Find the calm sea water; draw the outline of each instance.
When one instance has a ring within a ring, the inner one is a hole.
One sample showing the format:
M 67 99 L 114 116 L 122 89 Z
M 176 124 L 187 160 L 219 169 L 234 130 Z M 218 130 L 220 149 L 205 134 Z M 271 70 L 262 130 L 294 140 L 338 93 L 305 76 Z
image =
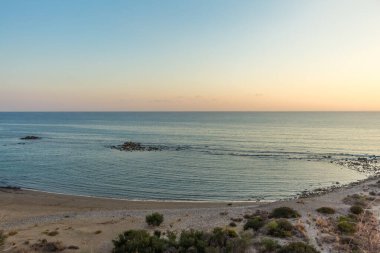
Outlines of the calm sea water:
M 0 113 L 0 185 L 15 185 L 39 190 L 70 194 L 136 199 L 195 200 L 245 200 L 261 198 L 267 200 L 274 200 L 293 196 L 303 190 L 332 185 L 334 182 L 346 183 L 364 178 L 363 174 L 330 163 L 322 157 L 329 156 L 338 159 L 345 157 L 354 158 L 363 155 L 380 155 L 380 113 L 246 113 L 233 112 L 175 113 L 135 113 Z M 118 145 L 128 140 L 167 147 L 169 149 L 158 152 L 125 152 L 109 148 L 110 145 Z M 21 141 L 19 138 L 27 135 L 36 135 L 44 138 L 36 141 Z

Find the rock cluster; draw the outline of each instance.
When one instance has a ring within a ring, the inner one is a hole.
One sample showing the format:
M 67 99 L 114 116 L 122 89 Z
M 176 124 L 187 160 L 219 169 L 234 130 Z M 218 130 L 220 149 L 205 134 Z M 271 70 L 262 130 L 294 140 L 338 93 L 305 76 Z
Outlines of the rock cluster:
M 111 148 L 116 149 L 122 151 L 132 152 L 133 151 L 161 151 L 162 149 L 161 147 L 157 146 L 152 146 L 142 145 L 141 143 L 129 141 L 127 142 L 126 142 L 121 145 L 115 146 L 111 146 Z
M 358 157 L 360 158 L 354 159 L 334 160 L 330 162 L 335 164 L 349 168 L 363 173 L 367 173 L 373 175 L 380 174 L 380 162 L 378 162 L 377 157 Z
M 37 140 L 41 139 L 41 137 L 35 136 L 26 136 L 19 139 L 24 140 Z

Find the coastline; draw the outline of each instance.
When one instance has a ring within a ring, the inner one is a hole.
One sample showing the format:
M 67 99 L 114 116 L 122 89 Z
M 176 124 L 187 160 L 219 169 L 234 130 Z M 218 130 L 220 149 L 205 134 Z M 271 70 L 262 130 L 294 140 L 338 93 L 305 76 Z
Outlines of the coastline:
M 245 214 L 252 213 L 258 210 L 270 211 L 274 208 L 282 206 L 288 206 L 295 209 L 301 213 L 303 222 L 307 224 L 308 217 L 320 215 L 314 210 L 322 206 L 331 206 L 339 213 L 345 214 L 347 207 L 341 200 L 348 195 L 355 194 L 367 194 L 374 190 L 380 195 L 380 187 L 376 185 L 380 176 L 375 176 L 365 180 L 330 190 L 308 195 L 303 197 L 272 202 L 232 202 L 166 201 L 150 201 L 124 200 L 56 194 L 20 189 L 0 189 L 0 214 L 1 220 L 0 229 L 6 232 L 17 231 L 15 235 L 7 237 L 7 246 L 13 248 L 26 248 L 25 241 L 33 243 L 41 239 L 58 240 L 71 245 L 77 245 L 82 250 L 92 252 L 109 252 L 112 247 L 111 241 L 120 233 L 128 229 L 143 229 L 152 230 L 145 222 L 145 215 L 157 210 L 165 216 L 165 223 L 158 228 L 162 231 L 170 230 L 179 231 L 192 228 L 196 229 L 209 230 L 215 227 L 227 227 L 233 218 L 242 218 Z M 307 225 L 306 230 L 309 235 L 311 243 L 317 246 L 316 231 L 312 225 Z M 375 216 L 380 220 L 380 200 L 378 196 L 371 208 Z M 59 231 L 58 235 L 51 238 L 43 233 L 49 230 Z M 234 228 L 238 231 L 242 231 L 243 221 Z M 95 231 L 101 231 L 98 235 Z M 71 252 L 69 249 L 63 252 Z

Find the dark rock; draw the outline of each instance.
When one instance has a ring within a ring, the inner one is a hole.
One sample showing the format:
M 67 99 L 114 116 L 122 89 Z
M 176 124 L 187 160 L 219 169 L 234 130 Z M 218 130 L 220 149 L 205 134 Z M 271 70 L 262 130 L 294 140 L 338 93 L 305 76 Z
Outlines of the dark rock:
M 11 190 L 16 191 L 21 190 L 21 188 L 17 186 L 1 186 L 0 189 L 5 190 Z
M 136 142 L 129 141 L 124 143 L 121 145 L 115 146 L 111 146 L 111 148 L 116 149 L 122 151 L 126 151 L 130 152 L 135 151 L 161 151 L 162 149 L 162 147 L 156 146 L 147 146 L 137 142 Z
M 26 136 L 19 139 L 24 140 L 38 140 L 43 138 L 36 136 L 35 136 Z

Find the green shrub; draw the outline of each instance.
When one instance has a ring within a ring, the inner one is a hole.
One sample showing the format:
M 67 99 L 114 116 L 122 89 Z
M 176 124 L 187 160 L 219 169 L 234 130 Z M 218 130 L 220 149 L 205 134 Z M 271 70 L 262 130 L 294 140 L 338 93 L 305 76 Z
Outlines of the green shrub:
M 233 230 L 224 229 L 220 228 L 214 228 L 214 229 L 211 236 L 210 235 L 208 246 L 215 248 L 225 248 L 230 240 L 230 239 L 239 237 L 238 236 L 237 233 Z
M 6 237 L 3 232 L 4 231 L 0 231 L 0 247 L 4 244 Z
M 113 240 L 114 247 L 112 251 L 114 253 L 152 253 L 175 252 L 195 252 L 199 253 L 208 252 L 244 252 L 244 251 L 248 245 L 246 238 L 240 238 L 237 233 L 233 230 L 219 228 L 215 228 L 212 233 L 195 230 L 182 231 L 178 240 L 174 232 L 166 231 L 166 237 L 155 231 L 152 236 L 146 230 L 130 230 L 120 234 L 116 240 Z
M 280 208 L 276 208 L 271 212 L 270 217 L 275 218 L 297 218 L 301 216 L 297 211 L 291 208 L 287 207 L 278 207 Z
M 265 222 L 264 221 L 260 216 L 257 216 L 253 218 L 247 220 L 246 224 L 244 226 L 244 230 L 252 229 L 256 231 L 260 229 L 260 228 L 264 226 Z
M 302 242 L 293 242 L 281 248 L 278 252 L 279 253 L 320 253 L 315 248 L 310 245 L 306 244 Z
M 177 238 L 176 233 L 171 231 L 167 231 L 166 234 L 168 241 L 169 245 L 172 246 L 176 246 L 177 244 L 177 240 L 176 242 Z
M 357 215 L 358 215 L 362 213 L 363 213 L 364 209 L 360 206 L 356 205 L 352 206 L 351 205 L 350 212 Z
M 114 246 L 113 253 L 118 253 L 141 252 L 163 252 L 165 245 L 165 240 L 162 240 L 154 236 L 152 237 L 151 237 L 147 231 L 143 230 L 129 230 L 119 235 L 118 239 L 112 241 Z M 151 240 L 154 237 L 155 239 Z
M 205 240 L 204 232 L 191 229 L 192 230 L 186 231 L 182 231 L 182 232 L 179 239 L 179 247 L 183 249 L 186 252 L 188 249 L 193 248 L 198 252 L 204 252 L 207 245 L 206 241 Z
M 272 236 L 284 238 L 285 237 L 289 237 L 293 235 L 294 228 L 293 226 L 288 220 L 284 219 L 281 219 L 277 220 L 273 220 L 268 223 L 267 223 L 266 227 L 267 231 L 267 234 Z
M 146 223 L 151 226 L 158 226 L 162 223 L 164 219 L 162 214 L 156 212 L 146 216 Z
M 276 240 L 273 240 L 268 238 L 264 238 L 260 241 L 259 246 L 260 248 L 260 252 L 264 253 L 269 252 L 275 252 L 281 247 Z
M 231 227 L 236 227 L 238 225 L 234 222 L 230 222 L 229 225 Z
M 339 231 L 345 234 L 351 234 L 355 232 L 356 230 L 356 218 L 354 215 L 351 215 L 347 216 L 341 216 L 338 218 L 338 222 L 337 226 Z
M 356 225 L 355 223 L 344 220 L 340 221 L 339 221 L 337 226 L 340 232 L 341 232 L 345 234 L 351 234 L 355 232 L 356 230 Z
M 159 238 L 161 237 L 161 231 L 157 230 L 156 229 L 153 233 L 153 235 Z
M 343 199 L 343 203 L 351 205 L 355 205 L 363 207 L 366 207 L 367 205 L 368 197 L 364 195 L 354 194 L 353 195 L 349 195 L 347 196 Z
M 323 214 L 333 214 L 335 213 L 335 209 L 328 207 L 320 207 L 322 208 L 318 208 L 316 211 Z

